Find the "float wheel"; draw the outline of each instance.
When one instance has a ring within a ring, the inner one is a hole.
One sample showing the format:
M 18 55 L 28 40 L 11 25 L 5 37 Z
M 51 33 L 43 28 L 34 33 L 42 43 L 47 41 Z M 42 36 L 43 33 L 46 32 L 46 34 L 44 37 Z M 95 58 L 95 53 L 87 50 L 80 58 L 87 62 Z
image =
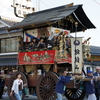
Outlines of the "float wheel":
M 41 75 L 37 83 L 36 89 L 36 93 L 39 100 L 55 100 L 57 97 L 55 91 L 56 83 L 58 79 L 58 76 L 53 72 L 48 72 L 46 73 L 44 74 L 46 75 Z
M 68 100 L 83 100 L 85 96 L 85 90 L 83 89 L 79 89 L 75 88 L 73 89 L 69 89 L 67 88 L 65 92 L 65 95 Z

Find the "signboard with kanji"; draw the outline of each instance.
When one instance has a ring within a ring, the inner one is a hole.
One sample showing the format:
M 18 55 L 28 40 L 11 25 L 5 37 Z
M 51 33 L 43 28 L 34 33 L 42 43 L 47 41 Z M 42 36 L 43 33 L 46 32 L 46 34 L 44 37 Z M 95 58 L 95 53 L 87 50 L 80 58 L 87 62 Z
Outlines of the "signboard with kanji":
M 72 72 L 75 73 L 81 73 L 82 71 L 83 60 L 82 47 L 82 38 L 78 37 L 76 38 L 71 38 L 71 42 L 72 54 Z

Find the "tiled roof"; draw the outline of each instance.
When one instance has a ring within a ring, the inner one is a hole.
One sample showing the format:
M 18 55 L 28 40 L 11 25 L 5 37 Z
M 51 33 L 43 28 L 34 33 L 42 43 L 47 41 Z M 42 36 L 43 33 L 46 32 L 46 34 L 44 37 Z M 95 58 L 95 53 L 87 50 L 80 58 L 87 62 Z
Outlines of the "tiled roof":
M 5 57 L 1 58 L 0 56 L 0 66 L 13 66 L 18 65 L 17 57 Z
M 27 15 L 24 20 L 19 23 L 15 25 L 10 28 L 9 29 L 9 30 L 13 30 L 21 28 L 21 29 L 25 29 L 36 28 L 41 27 L 45 26 L 43 27 L 49 26 L 54 24 L 58 21 L 63 20 L 61 19 L 65 19 L 67 20 L 66 18 L 70 15 L 74 17 L 72 18 L 79 23 L 78 26 L 77 31 L 82 31 L 83 29 L 87 30 L 85 29 L 95 28 L 95 27 L 92 23 L 88 18 L 85 13 L 82 7 L 82 5 L 77 5 L 71 6 L 66 5 L 58 7 L 57 7 L 41 11 L 32 13 Z M 71 24 L 70 29 L 73 31 L 71 32 L 75 32 L 75 29 L 73 29 L 74 27 L 73 28 Z M 65 24 L 68 26 L 68 23 Z M 69 20 L 71 19 L 67 19 Z
M 5 29 L 0 29 L 0 35 L 4 34 L 13 33 L 21 32 L 22 30 L 23 29 L 16 30 L 8 31 Z
M 16 19 L 15 19 L 2 16 L 0 16 L 0 21 L 10 26 L 10 27 L 14 25 L 19 22 L 21 21 Z
M 94 62 L 86 61 L 85 59 L 84 64 L 89 65 L 100 66 L 100 61 L 92 61 Z
M 100 47 L 98 46 L 90 46 L 90 53 L 93 55 L 100 55 Z

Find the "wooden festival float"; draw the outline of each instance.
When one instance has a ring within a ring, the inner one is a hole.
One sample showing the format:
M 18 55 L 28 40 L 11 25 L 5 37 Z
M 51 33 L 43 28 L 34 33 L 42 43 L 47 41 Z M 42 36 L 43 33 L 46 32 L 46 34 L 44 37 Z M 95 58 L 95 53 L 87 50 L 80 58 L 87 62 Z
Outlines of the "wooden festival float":
M 16 74 L 20 73 L 22 74 L 22 78 L 24 81 L 24 83 L 28 83 L 28 87 L 31 95 L 31 91 L 34 90 L 39 100 L 54 100 L 56 99 L 56 95 L 55 90 L 56 83 L 60 74 L 60 71 L 65 68 L 68 68 L 68 75 L 72 75 L 77 74 L 77 78 L 69 83 L 66 84 L 67 86 L 65 95 L 68 100 L 82 100 L 85 96 L 84 83 L 83 85 L 84 80 L 86 81 L 83 71 L 83 67 L 84 55 L 87 59 L 88 58 L 90 57 L 89 50 L 89 45 L 82 42 L 82 37 L 77 37 L 77 32 L 79 32 L 83 31 L 83 32 L 88 29 L 95 28 L 95 27 L 88 18 L 83 10 L 82 5 L 77 5 L 69 4 L 67 5 L 66 5 L 41 11 L 32 13 L 27 15 L 26 16 L 23 21 L 19 23 L 8 29 L 9 31 L 21 29 L 23 30 L 23 34 L 19 39 L 19 51 L 18 58 L 19 64 L 17 72 L 13 73 L 14 74 L 10 77 L 9 78 L 8 89 L 8 93 L 10 93 L 11 87 L 16 75 Z M 38 42 L 41 38 L 44 39 L 45 44 L 46 45 L 41 48 L 35 47 L 29 47 L 32 38 L 35 38 Z M 71 33 L 75 33 L 75 37 L 71 37 Z M 14 96 L 13 97 L 12 95 L 11 100 L 16 100 Z M 84 50 L 84 47 L 88 49 Z

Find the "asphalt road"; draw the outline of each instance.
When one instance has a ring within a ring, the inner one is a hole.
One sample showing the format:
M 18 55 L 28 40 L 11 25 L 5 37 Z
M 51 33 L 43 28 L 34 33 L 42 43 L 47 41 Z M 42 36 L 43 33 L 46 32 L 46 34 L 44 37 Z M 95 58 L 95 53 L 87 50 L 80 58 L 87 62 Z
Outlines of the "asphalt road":
M 35 96 L 30 95 L 29 97 L 25 97 L 24 100 L 37 100 L 39 99 Z M 6 98 L 0 99 L 1 100 L 10 100 L 7 96 Z M 63 99 L 63 100 L 67 100 L 64 96 Z M 86 100 L 85 98 L 84 100 Z
M 29 97 L 25 97 L 24 100 L 38 100 L 37 96 L 34 96 L 30 95 Z M 7 96 L 6 98 L 0 99 L 1 100 L 10 100 Z M 64 96 L 63 99 L 63 100 L 67 100 Z

